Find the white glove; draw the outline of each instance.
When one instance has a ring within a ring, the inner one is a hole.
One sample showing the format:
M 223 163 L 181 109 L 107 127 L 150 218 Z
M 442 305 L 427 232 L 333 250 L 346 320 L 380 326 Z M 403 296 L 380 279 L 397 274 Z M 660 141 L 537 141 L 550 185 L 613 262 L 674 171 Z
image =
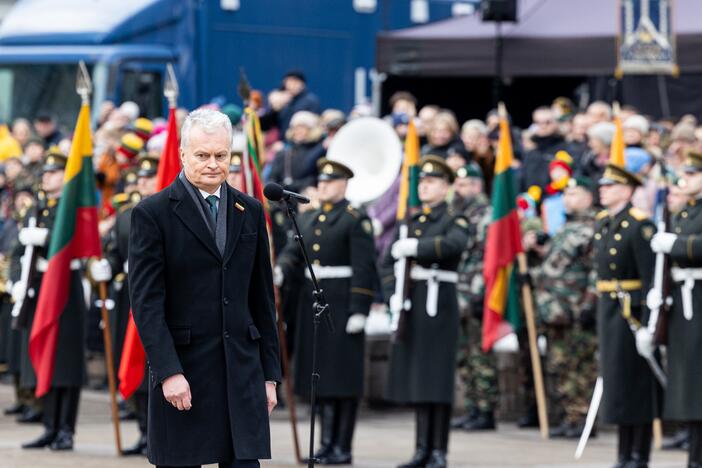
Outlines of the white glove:
M 360 333 L 364 331 L 367 317 L 362 314 L 357 313 L 350 316 L 347 322 L 346 327 L 346 334 L 356 334 Z
M 651 310 L 655 309 L 659 309 L 663 304 L 663 299 L 661 290 L 656 288 L 651 288 L 647 294 L 646 301 L 646 306 Z
M 12 286 L 10 292 L 13 302 L 16 303 L 21 301 L 25 298 L 26 294 L 26 284 L 22 281 L 16 281 Z
M 398 259 L 406 257 L 414 257 L 417 255 L 418 245 L 418 238 L 407 238 L 398 240 L 392 245 L 391 250 L 391 254 L 394 259 Z
M 375 237 L 378 237 L 383 233 L 384 229 L 383 225 L 381 221 L 375 218 L 371 218 L 372 227 L 373 229 L 373 233 Z
M 104 258 L 90 263 L 90 274 L 92 278 L 95 282 L 104 282 L 109 281 L 112 277 L 112 271 L 111 266 L 107 259 Z
M 283 285 L 284 279 L 284 275 L 281 267 L 276 265 L 273 271 L 273 282 L 276 287 L 280 287 Z
M 47 228 L 29 227 L 24 227 L 19 232 L 19 241 L 22 245 L 45 246 L 47 241 L 49 232 Z
M 636 333 L 636 345 L 637 351 L 642 357 L 647 358 L 652 356 L 654 351 L 653 336 L 648 329 L 643 327 L 638 329 Z
M 667 233 L 657 233 L 652 237 L 650 244 L 653 252 L 658 253 L 662 253 L 667 254 L 671 252 L 674 243 L 677 238 L 677 234 Z

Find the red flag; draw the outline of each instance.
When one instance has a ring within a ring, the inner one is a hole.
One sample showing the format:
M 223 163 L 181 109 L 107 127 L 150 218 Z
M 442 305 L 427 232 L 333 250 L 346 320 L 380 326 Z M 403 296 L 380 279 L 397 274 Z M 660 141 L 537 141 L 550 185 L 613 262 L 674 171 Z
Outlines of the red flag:
M 120 383 L 119 388 L 120 393 L 124 399 L 129 398 L 141 385 L 145 373 L 146 357 L 131 311 L 125 337 L 118 375 Z M 170 107 L 167 129 L 167 139 L 159 163 L 157 174 L 156 190 L 159 191 L 171 184 L 178 175 L 181 169 L 178 147 L 178 134 L 176 125 L 175 108 Z

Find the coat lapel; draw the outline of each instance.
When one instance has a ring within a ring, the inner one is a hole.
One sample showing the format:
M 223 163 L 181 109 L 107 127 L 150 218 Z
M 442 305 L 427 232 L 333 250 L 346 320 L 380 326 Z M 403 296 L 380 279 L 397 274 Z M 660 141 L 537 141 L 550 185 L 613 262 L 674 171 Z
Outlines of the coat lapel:
M 176 181 L 172 184 L 169 198 L 175 201 L 173 208 L 175 214 L 206 248 L 214 255 L 218 258 L 222 258 L 216 246 L 214 237 L 202 217 L 190 196 L 186 193 L 185 188 L 180 180 L 176 178 Z
M 242 229 L 245 217 L 248 214 L 235 206 L 245 207 L 245 205 L 238 196 L 237 192 L 228 185 L 226 185 L 227 189 L 227 221 L 228 225 L 227 230 L 227 242 L 225 248 L 224 258 L 225 264 L 229 259 L 234 251 Z

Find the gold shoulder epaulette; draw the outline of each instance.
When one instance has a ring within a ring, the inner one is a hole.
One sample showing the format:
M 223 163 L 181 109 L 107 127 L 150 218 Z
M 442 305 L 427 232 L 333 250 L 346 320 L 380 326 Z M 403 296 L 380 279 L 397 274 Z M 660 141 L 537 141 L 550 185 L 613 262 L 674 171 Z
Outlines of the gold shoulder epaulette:
M 361 216 L 359 212 L 353 207 L 350 205 L 348 205 L 347 208 L 347 212 L 349 213 L 356 218 L 360 218 Z
M 645 212 L 635 207 L 632 207 L 629 211 L 629 213 L 632 217 L 638 221 L 642 221 L 648 219 L 649 217 Z
M 120 214 L 131 208 L 132 208 L 137 204 L 134 202 L 129 202 L 124 205 L 120 206 L 117 211 L 118 213 L 119 214 Z
M 596 214 L 596 218 L 594 219 L 599 220 L 605 218 L 607 215 L 608 217 L 608 211 L 605 209 L 606 210 L 602 210 Z

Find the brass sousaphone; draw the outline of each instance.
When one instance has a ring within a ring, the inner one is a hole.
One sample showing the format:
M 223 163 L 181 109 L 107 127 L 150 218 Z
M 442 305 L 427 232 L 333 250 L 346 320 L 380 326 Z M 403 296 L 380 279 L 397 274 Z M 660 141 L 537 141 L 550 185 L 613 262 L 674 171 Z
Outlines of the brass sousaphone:
M 391 126 L 381 119 L 373 117 L 361 117 L 353 120 L 343 126 L 334 137 L 327 152 L 327 159 L 340 162 L 352 169 L 355 175 L 349 182 L 346 198 L 354 205 L 358 206 L 376 199 L 388 190 L 398 176 L 402 162 L 402 148 L 400 140 Z

